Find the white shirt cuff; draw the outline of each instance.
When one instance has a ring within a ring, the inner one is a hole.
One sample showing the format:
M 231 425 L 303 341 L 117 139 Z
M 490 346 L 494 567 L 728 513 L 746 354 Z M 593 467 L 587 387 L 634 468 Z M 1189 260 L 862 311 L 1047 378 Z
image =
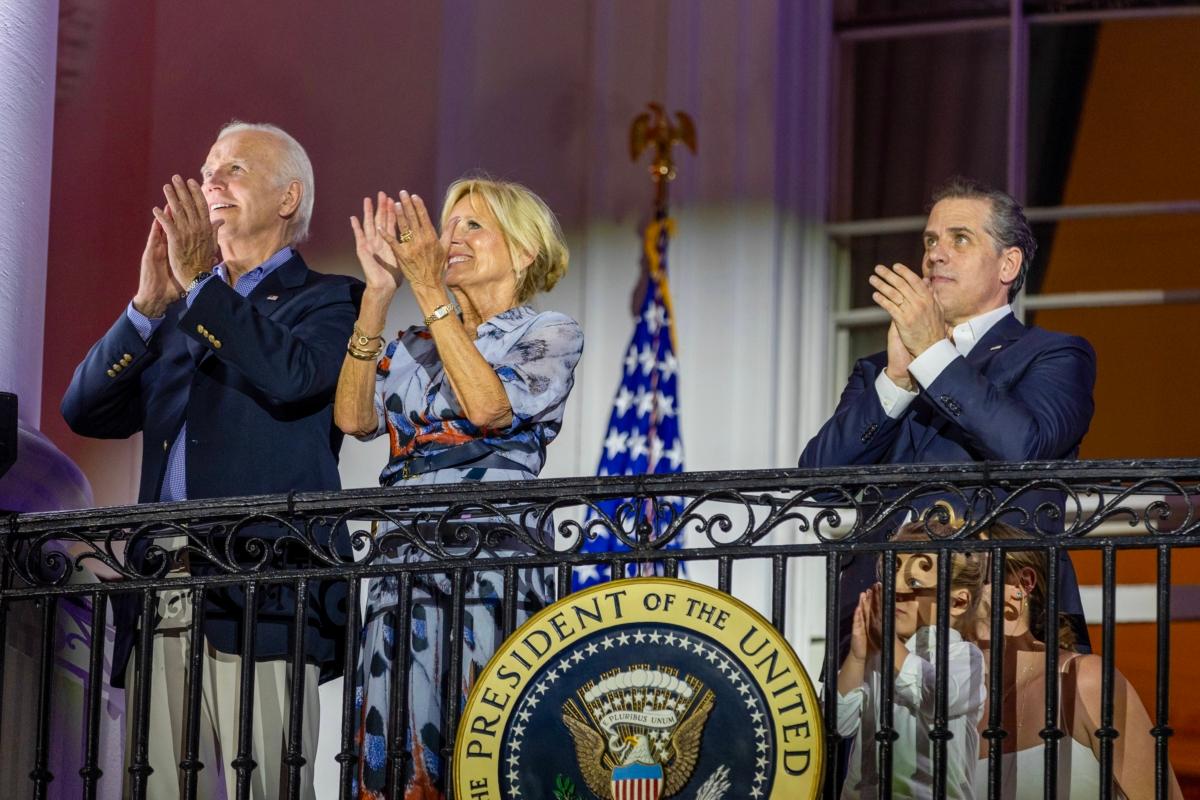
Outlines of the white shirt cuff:
M 882 371 L 877 377 L 875 383 L 876 392 L 885 414 L 891 418 L 896 419 L 900 417 L 911 403 L 917 396 L 917 392 L 911 392 L 898 386 L 887 376 L 886 371 Z
M 932 345 L 910 363 L 909 368 L 910 373 L 922 387 L 927 388 L 932 384 L 945 368 L 960 355 L 950 339 L 943 339 Z

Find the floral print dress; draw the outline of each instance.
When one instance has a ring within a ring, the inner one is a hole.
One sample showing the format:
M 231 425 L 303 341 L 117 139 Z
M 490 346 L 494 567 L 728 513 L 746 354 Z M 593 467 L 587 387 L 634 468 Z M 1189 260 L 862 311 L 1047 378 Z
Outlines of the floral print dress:
M 545 447 L 557 436 L 584 340 L 578 324 L 564 315 L 520 306 L 498 314 L 478 327 L 475 345 L 500 378 L 512 409 L 512 424 L 501 430 L 479 429 L 467 420 L 447 380 L 431 335 L 425 327 L 411 327 L 389 344 L 377 370 L 375 400 L 378 428 L 367 440 L 386 433 L 390 439 L 390 459 L 380 475 L 381 485 L 417 485 L 531 479 L 539 473 L 545 461 Z M 477 569 L 465 573 L 461 672 L 449 674 L 452 583 L 447 573 L 414 573 L 410 614 L 407 732 L 403 748 L 409 755 L 396 798 L 428 800 L 444 797 L 451 767 L 444 756 L 451 744 L 443 731 L 444 699 L 451 692 L 462 707 L 477 675 L 501 643 L 503 580 L 500 570 Z M 355 672 L 358 765 L 354 793 L 361 798 L 386 797 L 393 668 L 401 602 L 398 577 L 387 576 L 370 580 L 360 659 Z M 549 569 L 518 570 L 518 625 L 553 598 L 553 581 Z M 415 458 L 455 463 L 454 449 L 476 454 L 469 463 L 406 477 L 405 465 Z M 529 550 L 519 539 L 509 536 L 486 541 L 479 558 L 512 555 Z M 381 554 L 382 563 L 408 563 L 431 560 L 428 554 L 410 543 Z M 485 534 L 497 521 L 483 518 L 467 522 L 475 532 Z M 448 550 L 453 550 L 453 532 L 441 530 Z M 551 530 L 529 532 L 550 543 Z M 432 524 L 421 527 L 430 536 Z

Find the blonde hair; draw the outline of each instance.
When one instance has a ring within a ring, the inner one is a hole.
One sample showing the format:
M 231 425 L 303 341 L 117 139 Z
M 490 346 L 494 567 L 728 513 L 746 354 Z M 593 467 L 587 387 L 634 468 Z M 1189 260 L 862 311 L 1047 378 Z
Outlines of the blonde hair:
M 1030 632 L 1038 641 L 1045 642 L 1045 617 L 1047 590 L 1047 553 L 1043 549 L 1023 550 L 1005 549 L 1005 570 L 1007 578 L 1015 578 L 1022 569 L 1029 568 L 1035 575 L 1035 584 L 1029 592 Z M 1000 540 L 1033 539 L 1029 533 L 1002 522 L 995 522 L 980 534 L 986 538 Z M 1067 614 L 1060 612 L 1058 616 L 1058 642 L 1060 649 L 1073 650 L 1076 644 L 1076 635 Z
M 986 556 L 980 553 L 950 551 L 950 591 L 965 589 L 968 594 L 967 606 L 962 614 L 950 617 L 951 627 L 958 631 L 966 641 L 974 641 L 978 638 L 976 621 L 979 615 L 979 606 L 986 577 Z M 948 537 L 958 529 L 955 525 L 941 522 L 935 517 L 908 523 L 900 527 L 890 540 L 894 542 L 931 541 Z M 879 563 L 882 575 L 882 558 Z M 938 555 L 931 551 L 929 555 Z
M 515 298 L 518 304 L 524 304 L 537 293 L 551 290 L 567 272 L 569 253 L 557 218 L 542 199 L 526 187 L 518 183 L 479 177 L 458 179 L 447 188 L 441 218 L 442 228 L 446 225 L 453 207 L 466 196 L 481 197 L 497 220 L 512 257 L 517 279 Z M 523 271 L 518 265 L 531 258 L 531 262 Z

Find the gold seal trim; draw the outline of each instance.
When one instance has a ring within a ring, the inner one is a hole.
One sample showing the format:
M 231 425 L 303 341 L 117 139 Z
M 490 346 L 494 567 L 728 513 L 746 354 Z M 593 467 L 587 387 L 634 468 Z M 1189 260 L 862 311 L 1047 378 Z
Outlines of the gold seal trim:
M 564 665 L 569 665 L 575 680 L 595 695 L 609 682 L 631 676 L 679 670 L 654 670 L 648 642 L 637 646 L 627 640 L 628 664 L 614 663 L 612 656 L 585 681 L 589 657 L 605 658 L 604 650 L 632 637 L 620 629 L 637 630 L 644 638 L 671 638 L 710 663 L 721 657 L 739 668 L 756 686 L 741 685 L 744 698 L 761 697 L 768 719 L 738 731 L 712 729 L 707 734 L 717 743 L 740 735 L 751 741 L 760 736 L 758 770 L 771 779 L 749 786 L 732 787 L 727 796 L 818 798 L 824 773 L 824 737 L 819 698 L 809 677 L 790 645 L 757 611 L 733 597 L 701 584 L 672 579 L 628 579 L 602 584 L 577 592 L 540 611 L 509 637 L 479 675 L 460 718 L 454 750 L 453 777 L 456 797 L 480 800 L 530 797 L 530 793 L 509 791 L 527 770 L 546 770 L 536 776 L 547 797 L 590 797 L 585 788 L 607 800 L 618 793 L 615 781 L 609 794 L 597 791 L 602 780 L 579 759 L 578 767 L 588 782 L 573 796 L 555 788 L 554 765 L 536 762 L 520 764 L 511 755 L 505 764 L 503 752 L 516 730 L 528 743 L 535 735 L 575 742 L 572 753 L 587 758 L 585 743 L 603 748 L 603 734 L 614 735 L 617 723 L 628 722 L 659 729 L 675 726 L 693 741 L 687 774 L 706 775 L 726 767 L 695 762 L 704 725 L 714 703 L 732 703 L 736 694 L 720 699 L 691 676 L 654 678 L 680 688 L 677 705 L 611 713 L 603 719 L 593 719 L 593 733 L 582 730 L 589 715 L 583 687 L 571 706 L 579 716 L 564 713 L 562 730 L 526 730 L 518 711 L 526 718 L 547 684 L 559 691 L 569 681 Z M 662 800 L 681 797 L 688 775 L 671 776 L 668 763 L 665 782 L 659 777 Z M 637 747 L 645 755 L 645 737 L 628 737 L 632 762 Z M 664 625 L 666 634 L 645 636 L 646 626 Z M 672 743 L 679 762 L 683 744 Z M 733 767 L 754 770 L 744 763 Z

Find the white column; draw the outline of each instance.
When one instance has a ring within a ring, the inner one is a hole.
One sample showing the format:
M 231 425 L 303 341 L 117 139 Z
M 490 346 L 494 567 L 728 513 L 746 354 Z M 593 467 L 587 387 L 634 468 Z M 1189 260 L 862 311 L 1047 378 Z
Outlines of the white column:
M 45 300 L 56 65 L 58 0 L 5 0 L 0 5 L 0 210 L 0 342 L 0 389 L 18 394 L 21 420 L 30 428 L 39 428 L 40 416 Z
M 58 15 L 58 0 L 1 0 L 0 5 L 0 377 L 0 390 L 18 394 L 20 420 L 17 463 L 0 481 L 0 508 L 9 511 L 40 511 L 89 506 L 92 500 L 89 485 L 76 466 L 39 432 L 43 352 Z M 33 762 L 33 736 L 36 719 L 37 654 L 42 635 L 65 636 L 74 617 L 60 612 L 57 633 L 40 631 L 36 609 L 20 603 L 9 616 L 9 635 L 0 645 L 5 659 L 4 716 L 6 730 L 26 733 L 7 737 L 5 749 L 0 754 L 0 797 L 18 796 L 29 791 L 28 771 Z M 52 739 L 60 744 L 51 749 L 49 765 L 56 778 L 50 791 L 78 797 L 81 785 L 73 749 L 62 745 L 84 722 L 83 686 L 68 670 L 56 670 L 53 692 L 57 698 L 51 719 Z M 120 748 L 103 759 L 106 776 L 102 796 L 116 797 L 120 789 Z M 102 741 L 120 741 L 120 721 L 103 724 Z

